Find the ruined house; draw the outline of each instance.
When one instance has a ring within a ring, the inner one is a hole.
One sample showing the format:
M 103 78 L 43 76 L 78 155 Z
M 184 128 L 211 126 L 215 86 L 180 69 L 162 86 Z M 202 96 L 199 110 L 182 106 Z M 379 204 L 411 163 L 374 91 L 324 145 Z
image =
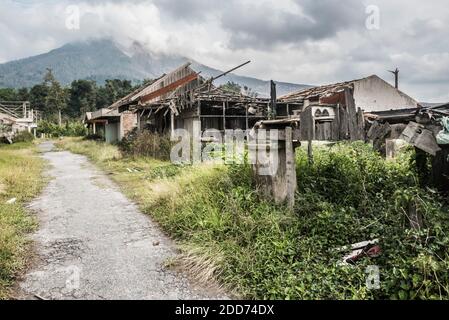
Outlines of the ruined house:
M 405 110 L 415 110 L 419 105 L 417 101 L 375 75 L 366 78 L 310 88 L 282 96 L 277 101 L 277 117 L 284 118 L 301 117 L 301 140 L 364 140 L 366 127 L 365 118 L 366 113 L 373 114 L 382 113 L 387 114 L 392 111 Z
M 192 133 L 194 120 L 200 121 L 202 131 L 209 129 L 216 129 L 222 131 L 229 129 L 251 129 L 257 121 L 268 117 L 270 103 L 269 99 L 263 99 L 247 96 L 240 93 L 226 91 L 220 88 L 214 87 L 211 80 L 206 80 L 197 72 L 191 68 L 190 63 L 187 63 L 165 75 L 117 102 L 111 107 L 121 113 L 132 112 L 137 113 L 137 127 L 141 130 L 145 129 L 162 134 L 169 134 L 176 129 L 184 129 Z
M 108 108 L 108 112 L 103 111 L 86 115 L 91 123 L 95 122 L 100 125 L 107 123 L 111 126 L 118 122 L 118 127 L 109 131 L 118 133 L 113 135 L 113 140 L 120 139 L 135 126 L 141 130 L 145 129 L 161 134 L 169 134 L 176 129 L 182 128 L 192 133 L 194 120 L 201 122 L 201 130 L 214 129 L 222 131 L 229 129 L 251 129 L 259 120 L 273 119 L 300 119 L 300 140 L 365 140 L 367 125 L 371 120 L 368 115 L 372 116 L 393 111 L 412 112 L 419 106 L 418 102 L 375 75 L 360 79 L 310 88 L 282 96 L 274 100 L 249 96 L 236 92 L 230 92 L 213 86 L 212 79 L 205 79 L 191 67 L 189 62 L 145 85 L 118 101 Z M 129 126 L 120 124 L 125 120 L 134 117 L 135 124 Z
M 30 103 L 27 101 L 13 101 L 5 102 L 1 101 L 0 104 L 0 138 L 7 138 L 8 142 L 12 142 L 15 135 L 20 132 L 25 131 L 36 134 L 37 124 L 41 117 L 40 112 L 32 109 Z
M 89 130 L 89 134 L 97 135 L 103 137 L 107 143 L 114 143 L 121 140 L 131 131 L 137 126 L 137 118 L 135 114 L 131 112 L 126 112 L 120 113 L 115 109 L 110 107 L 98 110 L 94 112 L 87 112 L 85 115 L 84 122 Z

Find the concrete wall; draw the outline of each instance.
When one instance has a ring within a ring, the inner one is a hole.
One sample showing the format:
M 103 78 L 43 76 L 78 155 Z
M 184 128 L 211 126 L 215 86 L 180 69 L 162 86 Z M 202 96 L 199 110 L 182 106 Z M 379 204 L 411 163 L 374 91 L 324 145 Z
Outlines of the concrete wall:
M 385 111 L 395 109 L 413 108 L 417 106 L 417 101 L 398 90 L 393 86 L 376 76 L 373 76 L 354 82 L 354 97 L 356 105 L 356 108 L 362 108 L 365 112 L 380 111 Z

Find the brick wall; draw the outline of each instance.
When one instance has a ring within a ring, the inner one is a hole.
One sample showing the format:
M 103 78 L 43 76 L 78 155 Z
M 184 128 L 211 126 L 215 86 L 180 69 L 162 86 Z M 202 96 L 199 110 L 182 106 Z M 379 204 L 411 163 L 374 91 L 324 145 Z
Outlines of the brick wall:
M 121 118 L 121 139 L 127 135 L 132 130 L 137 127 L 137 114 L 127 111 L 122 113 Z

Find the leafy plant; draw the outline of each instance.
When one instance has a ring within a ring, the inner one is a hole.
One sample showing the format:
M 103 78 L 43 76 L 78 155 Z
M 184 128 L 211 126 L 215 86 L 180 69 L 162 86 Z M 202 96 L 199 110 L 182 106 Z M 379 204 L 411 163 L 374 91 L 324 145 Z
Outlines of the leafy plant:
M 53 122 L 47 121 L 42 121 L 38 123 L 37 133 L 39 134 L 43 133 L 55 137 L 60 137 L 64 136 L 73 137 L 86 136 L 87 130 L 85 126 L 80 122 L 76 121 L 68 122 L 64 125 L 59 125 Z
M 415 150 L 409 150 L 394 161 L 386 161 L 368 145 L 361 143 L 341 143 L 329 148 L 317 148 L 314 152 L 314 163 L 309 163 L 306 150 L 298 149 L 296 160 L 298 188 L 293 212 L 265 198 L 252 182 L 252 171 L 250 165 L 203 165 L 191 167 L 178 167 L 131 153 L 131 158 L 100 157 L 104 149 L 113 147 L 102 144 L 79 142 L 70 147 L 90 155 L 104 167 L 114 172 L 113 178 L 123 187 L 128 196 L 136 200 L 144 211 L 151 215 L 166 231 L 180 243 L 191 270 L 214 275 L 231 291 L 244 298 L 276 299 L 449 299 L 449 215 L 444 199 L 431 190 L 421 187 L 413 161 Z M 358 242 L 378 238 L 382 253 L 378 258 L 363 258 L 353 266 L 340 265 L 345 252 L 337 252 L 336 248 Z M 380 271 L 380 290 L 368 290 L 366 283 L 367 279 L 366 268 L 372 265 L 378 266 Z M 409 209 L 412 204 L 425 221 L 421 228 L 412 228 L 409 221 Z
M 125 155 L 135 157 L 142 156 L 151 157 L 164 160 L 170 160 L 170 154 L 173 144 L 170 140 L 170 136 L 162 136 L 159 134 L 148 131 L 138 132 L 134 130 L 125 137 L 119 144 L 120 149 Z
M 17 143 L 18 142 L 30 142 L 34 140 L 34 135 L 31 133 L 27 131 L 21 131 L 15 135 L 13 140 Z

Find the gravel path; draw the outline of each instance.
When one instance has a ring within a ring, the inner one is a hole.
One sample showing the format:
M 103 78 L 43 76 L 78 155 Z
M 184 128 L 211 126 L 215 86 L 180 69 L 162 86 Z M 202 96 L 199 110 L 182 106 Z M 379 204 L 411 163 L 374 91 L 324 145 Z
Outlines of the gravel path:
M 165 261 L 177 254 L 172 242 L 159 231 L 155 224 L 121 193 L 108 177 L 94 168 L 84 156 L 75 155 L 69 152 L 52 152 L 52 143 L 45 143 L 40 146 L 44 157 L 52 165 L 47 173 L 52 179 L 42 195 L 29 206 L 37 213 L 41 228 L 32 236 L 36 245 L 37 259 L 20 284 L 20 290 L 25 299 L 40 297 L 46 299 L 198 299 L 221 298 L 217 293 L 209 289 L 204 289 L 190 283 L 185 276 L 164 267 Z

